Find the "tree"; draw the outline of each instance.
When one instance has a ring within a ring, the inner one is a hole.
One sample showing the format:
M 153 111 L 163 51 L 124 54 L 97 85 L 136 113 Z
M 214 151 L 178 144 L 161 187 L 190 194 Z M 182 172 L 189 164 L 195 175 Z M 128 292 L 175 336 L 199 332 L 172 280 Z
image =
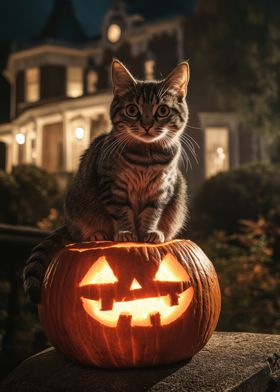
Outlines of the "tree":
M 278 225 L 261 218 L 256 221 L 243 221 L 241 233 L 230 235 L 218 230 L 206 239 L 204 238 L 197 239 L 199 244 L 213 262 L 218 273 L 222 294 L 222 311 L 218 326 L 219 330 L 232 331 L 274 333 L 280 333 L 280 322 L 279 318 L 280 306 L 280 271 L 279 256 L 275 252 L 280 240 L 280 230 Z
M 12 174 L 20 190 L 20 197 L 17 215 L 18 218 L 17 223 L 27 225 L 36 225 L 39 220 L 48 216 L 50 212 L 51 207 L 53 207 L 59 192 L 55 176 L 34 165 L 18 165 L 12 169 Z
M 20 165 L 13 168 L 12 173 L 7 173 L 0 170 L 0 202 L 2 207 L 0 210 L 0 222 L 4 223 L 24 225 L 39 226 L 46 229 L 51 229 L 59 223 L 59 214 L 62 208 L 61 196 L 55 176 L 33 165 Z
M 240 226 L 240 221 L 245 219 L 256 220 L 262 216 L 268 219 L 271 214 L 279 208 L 280 202 L 280 186 L 279 165 L 250 164 L 225 172 L 220 173 L 208 179 L 203 183 L 194 200 L 194 207 L 191 221 L 194 231 L 202 235 L 207 236 L 218 230 L 222 230 L 228 233 L 235 233 L 239 232 Z
M 195 38 L 195 52 L 201 58 L 199 63 L 204 64 L 205 70 L 209 74 L 219 98 L 221 109 L 237 111 L 248 129 L 264 131 L 275 137 L 280 135 L 280 3 L 276 0 L 227 0 L 199 0 L 197 6 L 192 26 L 192 34 Z

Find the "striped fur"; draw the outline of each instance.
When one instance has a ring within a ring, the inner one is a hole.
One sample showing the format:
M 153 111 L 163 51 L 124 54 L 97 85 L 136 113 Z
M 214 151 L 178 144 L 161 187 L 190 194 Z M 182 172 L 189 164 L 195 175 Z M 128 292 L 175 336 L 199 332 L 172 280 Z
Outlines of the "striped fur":
M 179 64 L 171 74 L 163 81 L 136 81 L 125 67 L 115 59 L 112 66 L 112 75 L 114 96 L 110 113 L 113 126 L 111 131 L 95 139 L 82 157 L 79 168 L 65 197 L 65 226 L 60 233 L 65 233 L 55 243 L 66 241 L 102 240 L 160 242 L 174 238 L 183 226 L 187 212 L 187 195 L 186 184 L 178 165 L 182 154 L 181 138 L 188 119 L 188 110 L 185 97 L 189 76 L 187 63 Z M 38 301 L 40 297 L 39 289 L 45 268 L 52 256 L 50 248 L 44 250 L 44 256 L 38 255 L 38 248 L 30 257 L 24 272 L 25 288 L 34 301 Z M 38 247 L 43 249 L 44 242 Z

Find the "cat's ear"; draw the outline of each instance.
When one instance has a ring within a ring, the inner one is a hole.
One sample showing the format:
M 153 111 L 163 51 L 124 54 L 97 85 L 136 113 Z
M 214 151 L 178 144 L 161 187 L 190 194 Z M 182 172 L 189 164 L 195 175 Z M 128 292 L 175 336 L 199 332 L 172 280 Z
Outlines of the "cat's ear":
M 120 96 L 124 95 L 129 91 L 134 88 L 136 84 L 135 80 L 131 74 L 127 69 L 119 60 L 115 59 L 114 59 L 112 63 L 112 81 L 113 91 L 114 95 L 118 95 Z
M 178 64 L 175 68 L 167 77 L 163 82 L 165 89 L 174 93 L 181 98 L 185 97 L 187 93 L 187 89 L 190 76 L 190 72 L 188 63 L 187 62 L 183 62 L 179 64 Z

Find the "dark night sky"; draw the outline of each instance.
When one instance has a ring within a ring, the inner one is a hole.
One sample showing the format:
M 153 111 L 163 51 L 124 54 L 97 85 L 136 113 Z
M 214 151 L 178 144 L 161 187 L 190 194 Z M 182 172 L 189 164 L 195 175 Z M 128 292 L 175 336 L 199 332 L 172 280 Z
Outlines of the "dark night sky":
M 9 120 L 9 84 L 2 74 L 2 72 L 5 67 L 8 53 L 10 47 L 13 42 L 27 42 L 35 36 L 39 34 L 44 26 L 53 7 L 54 0 L 0 0 L 0 123 L 5 122 Z M 86 34 L 90 37 L 98 34 L 102 23 L 103 17 L 113 0 L 72 0 L 76 15 Z
M 36 35 L 41 31 L 53 7 L 54 0 L 0 0 L 0 39 L 9 41 L 14 40 L 23 42 Z M 75 10 L 77 16 L 86 33 L 90 36 L 96 35 L 98 33 L 104 14 L 111 4 L 111 0 L 72 0 Z
M 52 11 L 55 0 L 0 0 L 0 123 L 5 122 L 9 120 L 9 84 L 1 73 L 5 67 L 8 53 L 12 43 L 27 43 L 40 34 L 47 21 L 48 17 Z M 114 0 L 71 0 L 76 15 L 83 29 L 89 38 L 99 34 L 102 25 L 103 17 Z M 151 18 L 158 13 L 158 6 L 159 2 L 153 2 L 153 0 L 131 0 L 127 3 L 144 9 Z M 177 13 L 180 8 L 185 11 L 195 0 L 178 0 L 170 4 L 173 0 L 160 0 L 161 8 L 161 13 L 173 6 Z

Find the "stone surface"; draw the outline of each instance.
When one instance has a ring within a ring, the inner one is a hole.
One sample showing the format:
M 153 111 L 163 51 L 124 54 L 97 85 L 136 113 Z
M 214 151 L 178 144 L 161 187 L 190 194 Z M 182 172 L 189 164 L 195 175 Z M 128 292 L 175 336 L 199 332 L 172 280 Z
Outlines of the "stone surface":
M 1 392 L 8 392 L 18 391 L 23 392 L 58 392 L 62 391 L 73 392 L 141 392 L 145 391 L 160 392 L 195 392 L 214 391 L 271 392 L 280 391 L 280 335 L 251 334 L 247 333 L 215 333 L 205 348 L 190 361 L 157 368 L 110 370 L 79 366 L 66 360 L 52 348 L 44 351 L 27 359 L 10 374 L 2 385 Z

